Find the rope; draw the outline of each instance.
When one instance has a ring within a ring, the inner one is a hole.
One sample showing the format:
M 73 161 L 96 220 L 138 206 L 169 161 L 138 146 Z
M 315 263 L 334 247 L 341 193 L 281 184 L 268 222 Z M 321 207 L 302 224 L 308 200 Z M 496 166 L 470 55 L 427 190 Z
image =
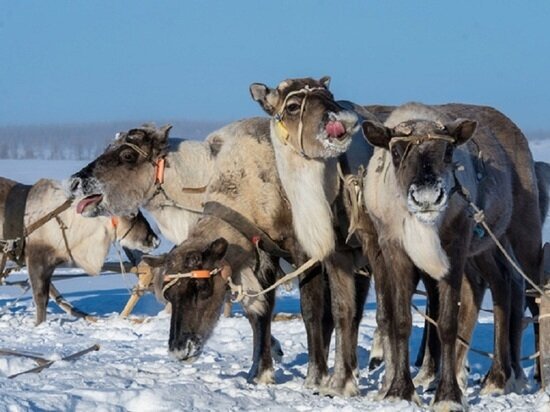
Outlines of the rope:
M 129 287 L 129 283 L 126 275 L 127 273 L 124 266 L 122 256 L 120 249 L 120 245 L 117 241 L 113 241 L 113 246 L 117 254 L 120 267 L 121 274 L 125 282 L 128 293 L 130 294 L 132 293 L 132 289 L 133 288 Z M 114 226 L 115 238 L 116 239 L 117 230 L 117 226 Z M 133 224 L 130 229 L 125 235 L 126 236 L 133 227 Z
M 69 199 L 52 211 L 45 215 L 41 218 L 27 226 L 24 231 L 24 236 L 27 237 L 37 229 L 46 223 L 53 218 L 58 216 L 61 213 L 66 210 L 72 205 L 73 199 Z
M 231 301 L 236 302 L 240 302 L 246 297 L 251 298 L 258 297 L 275 289 L 280 285 L 289 281 L 297 277 L 309 269 L 316 265 L 319 261 L 313 258 L 311 258 L 306 262 L 294 271 L 287 274 L 272 285 L 258 292 L 254 293 L 250 293 L 244 290 L 242 285 L 237 285 L 232 282 L 231 278 L 227 279 L 232 292 L 238 295 Z
M 76 263 L 69 246 L 69 243 L 66 235 L 66 231 L 68 228 L 64 223 L 62 219 L 57 215 L 55 215 L 55 218 L 61 230 L 64 243 L 65 247 L 72 262 Z
M 457 334 L 457 341 L 466 348 L 466 349 L 479 354 L 488 358 L 493 359 L 494 355 L 492 353 L 484 351 L 471 347 L 467 340 Z M 436 321 L 432 318 L 423 312 L 415 305 L 412 302 L 411 305 L 420 315 L 437 329 L 439 329 Z
M 316 87 L 310 88 L 307 84 L 304 88 L 288 93 L 283 102 L 281 111 L 274 116 L 274 119 L 277 125 L 285 134 L 285 136 L 281 136 L 277 134 L 283 144 L 288 145 L 297 153 L 302 157 L 307 158 L 303 149 L 303 117 L 305 110 L 305 106 L 308 96 L 317 91 L 328 91 L 323 87 Z M 283 121 L 285 107 L 288 100 L 291 96 L 302 94 L 304 95 L 300 105 L 300 118 L 298 126 L 298 138 L 299 150 L 293 144 L 289 143 L 290 134 Z
M 27 285 L 25 289 L 23 291 L 21 295 L 12 302 L 0 309 L 0 314 L 3 314 L 7 312 L 11 307 L 15 306 L 24 295 L 28 292 L 31 287 L 30 283 L 27 283 Z
M 519 274 L 541 295 L 541 297 L 550 301 L 550 297 L 546 295 L 542 288 L 541 288 L 533 281 L 528 277 L 515 261 L 508 253 L 503 246 L 499 241 L 487 224 L 485 220 L 485 216 L 483 211 L 469 199 L 467 192 L 465 192 L 463 187 L 461 187 L 461 193 L 464 198 L 468 201 L 469 205 L 475 212 L 474 219 L 477 224 L 481 224 L 490 236 L 499 249 L 508 261 Z

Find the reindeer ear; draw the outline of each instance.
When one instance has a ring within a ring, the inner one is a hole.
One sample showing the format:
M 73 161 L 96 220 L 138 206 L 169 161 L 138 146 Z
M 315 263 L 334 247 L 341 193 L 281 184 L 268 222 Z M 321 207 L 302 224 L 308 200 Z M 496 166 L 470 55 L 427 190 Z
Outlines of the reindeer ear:
M 164 134 L 167 138 L 169 134 L 169 133 L 173 126 L 170 124 L 165 124 L 167 125 L 163 125 L 160 129 L 161 134 Z
M 276 89 L 271 89 L 264 84 L 258 83 L 252 83 L 249 88 L 250 93 L 253 99 L 260 104 L 264 111 L 270 115 L 274 115 L 276 111 L 276 105 L 278 100 L 279 94 Z
M 142 261 L 147 264 L 153 268 L 155 268 L 163 266 L 166 260 L 166 254 L 161 254 L 163 255 L 143 255 L 142 257 Z
M 331 77 L 329 76 L 323 76 L 319 81 L 323 86 L 324 87 L 325 87 L 328 91 L 331 80 Z
M 472 137 L 476 130 L 477 126 L 477 122 L 472 120 L 459 118 L 451 123 L 444 126 L 449 132 L 450 135 L 456 139 L 455 145 L 458 146 L 465 143 Z
M 165 124 L 167 125 L 163 125 L 159 130 L 158 128 L 158 133 L 155 133 L 155 138 L 159 141 L 163 143 L 167 141 L 169 137 L 169 133 L 173 126 L 169 124 Z
M 388 148 L 391 135 L 389 129 L 379 122 L 370 120 L 365 120 L 362 124 L 362 128 L 363 134 L 366 140 L 372 145 L 376 147 Z
M 212 242 L 207 250 L 211 253 L 211 257 L 215 260 L 219 260 L 223 258 L 226 253 L 228 247 L 228 243 L 226 239 L 222 238 L 219 238 Z

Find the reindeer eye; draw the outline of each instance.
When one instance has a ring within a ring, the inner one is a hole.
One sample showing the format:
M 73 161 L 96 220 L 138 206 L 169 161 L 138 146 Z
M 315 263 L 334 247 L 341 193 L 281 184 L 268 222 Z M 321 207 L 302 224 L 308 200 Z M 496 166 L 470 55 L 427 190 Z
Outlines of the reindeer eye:
M 137 153 L 134 151 L 130 149 L 126 149 L 121 152 L 119 156 L 122 161 L 126 163 L 134 163 L 137 159 Z
M 291 115 L 293 115 L 297 114 L 300 110 L 300 105 L 296 103 L 291 103 L 286 106 L 286 112 Z

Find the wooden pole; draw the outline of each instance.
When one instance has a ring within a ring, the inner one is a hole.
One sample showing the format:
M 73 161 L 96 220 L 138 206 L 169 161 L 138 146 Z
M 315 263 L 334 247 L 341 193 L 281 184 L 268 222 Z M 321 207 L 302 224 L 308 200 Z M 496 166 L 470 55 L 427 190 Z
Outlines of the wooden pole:
M 150 266 L 146 262 L 142 262 L 137 266 L 138 282 L 137 286 L 133 289 L 132 294 L 129 299 L 127 303 L 119 316 L 124 318 L 128 317 L 134 308 L 144 291 L 148 289 L 151 283 L 153 278 L 153 274 Z
M 67 313 L 78 318 L 83 318 L 88 321 L 94 322 L 98 320 L 87 313 L 76 308 L 69 302 L 65 299 L 54 285 L 52 282 L 50 285 L 50 290 L 49 295 L 55 302 L 59 307 Z
M 60 359 L 64 361 L 69 361 L 74 360 L 92 351 L 97 351 L 101 348 L 99 344 L 96 344 L 86 349 L 70 355 Z M 10 376 L 7 378 L 12 379 L 23 374 L 32 373 L 38 373 L 45 369 L 50 367 L 54 363 L 57 361 L 53 360 L 39 366 Z

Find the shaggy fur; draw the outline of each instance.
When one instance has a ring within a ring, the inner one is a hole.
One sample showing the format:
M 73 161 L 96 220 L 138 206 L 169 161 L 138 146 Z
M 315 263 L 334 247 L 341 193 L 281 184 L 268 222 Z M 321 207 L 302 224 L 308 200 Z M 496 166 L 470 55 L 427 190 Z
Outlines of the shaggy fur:
M 121 217 L 117 228 L 113 227 L 110 217 L 101 217 L 89 219 L 77 214 L 75 208 L 71 207 L 58 215 L 63 224 L 67 226 L 66 237 L 70 250 L 70 254 L 65 245 L 61 228 L 55 219 L 49 221 L 30 234 L 26 240 L 25 255 L 37 310 L 36 325 L 45 321 L 51 277 L 56 266 L 69 262 L 81 268 L 88 274 L 97 275 L 100 271 L 111 244 L 118 239 L 122 246 L 148 253 L 158 246 L 159 241 L 147 222 L 140 213 L 134 218 Z M 27 200 L 24 223 L 28 225 L 36 221 L 65 202 L 66 198 L 60 183 L 52 180 L 42 179 L 32 187 Z M 7 191 L 16 183 L 11 180 L 0 178 L 0 216 L 3 216 Z M 0 218 L 0 232 L 4 222 Z
M 442 344 L 442 375 L 435 395 L 436 404 L 446 402 L 461 403 L 461 393 L 456 382 L 454 358 L 460 281 L 468 256 L 476 256 L 479 267 L 498 276 L 499 268 L 493 257 L 494 246 L 488 236 L 475 235 L 467 204 L 460 195 L 452 195 L 455 185 L 451 160 L 460 163 L 466 169 L 456 173 L 459 184 L 467 189 L 471 200 L 484 210 L 487 224 L 500 239 L 508 239 L 518 259 L 530 275 L 537 278 L 540 268 L 540 222 L 532 159 L 524 137 L 510 121 L 494 109 L 462 105 L 448 105 L 435 108 L 410 103 L 397 109 L 386 120 L 385 129 L 372 122 L 364 124 L 364 131 L 369 141 L 379 147 L 369 166 L 365 188 L 365 202 L 378 231 L 378 241 L 386 263 L 375 264 L 374 273 L 387 271 L 389 276 L 377 277 L 379 305 L 391 307 L 384 316 L 379 317 L 379 325 L 392 341 L 387 349 L 397 353 L 399 358 L 390 368 L 391 381 L 386 385 L 387 395 L 412 396 L 413 389 L 408 368 L 408 349 L 406 342 L 410 329 L 410 315 L 400 308 L 409 306 L 418 267 L 439 281 L 439 334 Z M 439 189 L 449 196 L 448 203 L 435 210 L 435 218 L 430 220 L 440 239 L 440 244 L 431 242 L 431 247 L 419 238 L 426 250 L 431 249 L 435 256 L 441 256 L 441 246 L 449 261 L 448 272 L 438 274 L 421 265 L 407 238 L 406 225 L 401 231 L 395 222 L 416 217 L 423 210 L 410 208 L 410 194 L 419 184 L 432 184 L 437 176 Z M 395 136 L 425 136 L 429 134 L 454 136 L 459 144 L 467 140 L 472 131 L 473 122 L 456 118 L 466 117 L 479 122 L 474 139 L 460 147 L 457 143 L 451 153 L 449 144 L 441 140 L 429 140 L 417 145 L 399 141 L 388 151 L 389 139 Z M 527 221 L 534 236 L 529 238 L 516 229 L 513 216 L 520 203 L 525 216 L 517 220 Z M 389 168 L 379 167 L 383 151 L 392 164 Z M 506 311 L 494 325 L 507 325 Z M 529 244 L 530 252 L 519 241 L 520 237 Z M 501 342 L 507 342 L 508 335 L 499 337 Z M 516 153 L 511 152 L 512 142 L 516 145 Z M 401 210 L 400 214 L 392 214 L 390 210 Z M 501 359 L 505 362 L 507 354 L 503 354 Z M 495 382 L 490 375 L 488 382 Z
M 204 216 L 198 221 L 204 201 L 216 201 L 240 213 L 268 234 L 285 249 L 294 251 L 297 257 L 300 253 L 295 243 L 290 214 L 276 173 L 274 153 L 269 138 L 269 123 L 267 119 L 249 119 L 228 125 L 208 136 L 204 143 L 171 141 L 167 148 L 168 128 L 158 129 L 145 127 L 124 133 L 105 153 L 80 172 L 74 175 L 69 185 L 76 193 L 93 194 L 84 190 L 95 181 L 100 182 L 96 186 L 105 188 L 104 197 L 109 200 L 108 207 L 114 209 L 128 207 L 117 200 L 128 196 L 133 207 L 144 206 L 158 222 L 162 232 L 179 245 L 168 257 L 164 270 L 181 270 L 188 256 L 206 253 L 211 242 L 220 237 L 227 239 L 228 245 L 225 259 L 233 269 L 232 281 L 249 291 L 259 291 L 275 281 L 275 268 L 273 258 L 257 251 L 250 241 L 231 225 L 214 216 Z M 244 300 L 243 304 L 254 332 L 254 343 L 253 365 L 250 371 L 251 380 L 264 379 L 272 372 L 270 350 L 270 320 L 274 299 L 272 293 L 258 298 Z M 194 322 L 201 322 L 201 341 L 206 340 L 218 318 L 223 296 L 215 293 L 204 303 L 200 294 L 184 291 L 185 300 L 178 302 L 178 307 L 192 308 L 194 304 L 201 305 L 199 312 L 206 314 L 200 318 L 187 317 L 181 310 L 173 310 L 169 343 L 172 351 L 178 352 L 188 340 L 182 338 L 181 331 L 190 328 Z M 165 156 L 167 166 L 163 188 L 167 195 L 155 194 L 153 169 L 147 159 L 124 157 L 123 143 L 129 139 L 151 155 L 154 163 L 158 156 Z M 199 188 L 204 186 L 208 189 L 200 193 L 190 192 L 182 188 Z M 109 193 L 118 189 L 120 198 Z M 183 289 L 188 282 L 180 281 Z M 186 209 L 199 210 L 198 214 Z M 126 184 L 131 179 L 132 185 Z
M 329 77 L 318 80 L 309 78 L 284 80 L 274 89 L 258 83 L 252 84 L 250 90 L 252 96 L 271 117 L 271 134 L 277 162 L 277 168 L 284 190 L 290 201 L 295 232 L 301 247 L 310 256 L 323 262 L 327 270 L 330 288 L 332 314 L 336 331 L 336 351 L 334 372 L 328 381 L 324 378 L 327 372 L 312 369 L 308 370 L 307 382 L 314 382 L 313 386 L 322 385 L 321 392 L 331 395 L 352 396 L 358 394 L 356 379 L 353 374 L 356 363 L 357 330 L 369 281 L 363 278 L 354 279 L 353 252 L 339 236 L 347 230 L 336 217 L 346 215 L 346 204 L 341 195 L 343 189 L 337 171 L 338 163 L 335 157 L 345 153 L 353 142 L 352 138 L 358 129 L 358 116 L 355 111 L 344 108 L 337 103 L 328 89 Z M 335 124 L 342 133 L 336 136 L 329 132 Z M 365 154 L 371 153 L 364 142 L 358 152 Z

